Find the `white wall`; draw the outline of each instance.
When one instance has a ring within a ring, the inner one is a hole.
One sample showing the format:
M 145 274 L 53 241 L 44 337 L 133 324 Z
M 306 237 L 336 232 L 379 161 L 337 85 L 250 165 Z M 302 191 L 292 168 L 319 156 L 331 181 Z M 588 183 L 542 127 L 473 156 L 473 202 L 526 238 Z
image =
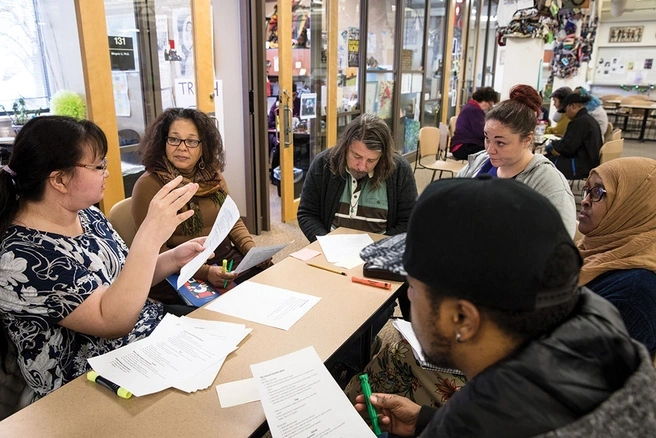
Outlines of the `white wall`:
M 246 216 L 246 195 L 244 127 L 245 121 L 242 116 L 244 108 L 242 93 L 243 89 L 248 86 L 241 76 L 245 73 L 241 70 L 242 54 L 242 49 L 239 8 L 239 2 L 234 0 L 228 1 L 213 1 L 213 24 L 215 77 L 223 82 L 224 130 L 225 134 L 223 139 L 226 152 L 226 167 L 224 173 L 230 192 L 231 196 L 239 209 L 241 216 Z
M 542 68 L 544 48 L 544 43 L 542 39 L 534 38 L 519 38 L 507 37 L 505 47 L 499 47 L 497 60 L 494 89 L 500 92 L 502 100 L 507 98 L 510 90 L 514 85 L 521 84 L 531 85 L 537 89 L 540 72 Z

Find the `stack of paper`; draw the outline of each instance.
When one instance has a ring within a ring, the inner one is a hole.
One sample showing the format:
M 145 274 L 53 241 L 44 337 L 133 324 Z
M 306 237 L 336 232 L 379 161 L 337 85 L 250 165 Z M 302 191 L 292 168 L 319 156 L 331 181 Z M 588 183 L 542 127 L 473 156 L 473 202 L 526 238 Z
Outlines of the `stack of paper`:
M 168 313 L 149 337 L 103 355 L 89 359 L 88 362 L 97 373 L 129 391 L 136 396 L 142 396 L 174 387 L 186 392 L 192 392 L 210 387 L 226 358 L 251 331 L 245 325 L 214 321 L 208 321 L 185 317 L 179 318 Z
M 318 297 L 258 283 L 251 281 L 246 281 L 211 302 L 205 309 L 270 326 L 287 330 L 312 308 L 321 299 Z
M 360 251 L 366 246 L 374 242 L 368 234 L 339 234 L 335 235 L 318 236 L 317 239 L 328 262 L 347 269 L 351 269 L 363 263 L 363 261 L 359 256 Z

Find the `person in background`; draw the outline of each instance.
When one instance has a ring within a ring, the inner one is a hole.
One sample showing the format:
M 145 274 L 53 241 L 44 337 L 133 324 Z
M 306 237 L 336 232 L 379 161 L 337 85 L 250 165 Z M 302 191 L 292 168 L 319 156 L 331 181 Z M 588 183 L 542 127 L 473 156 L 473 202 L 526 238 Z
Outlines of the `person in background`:
M 582 260 L 557 211 L 546 198 L 521 183 L 487 176 L 474 179 L 445 179 L 434 182 L 422 192 L 411 215 L 403 256 L 390 253 L 387 267 L 395 271 L 401 263 L 407 273 L 412 310 L 412 328 L 427 358 L 437 366 L 461 370 L 469 380 L 439 409 L 418 405 L 399 395 L 375 393 L 369 399 L 378 412 L 382 429 L 399 436 L 503 438 L 567 436 L 601 436 L 614 438 L 652 435 L 656 427 L 656 391 L 656 371 L 645 347 L 630 338 L 618 312 L 611 303 L 577 284 Z M 470 233 L 461 234 L 432 232 L 446 228 L 454 222 L 464 222 Z M 367 412 L 364 396 L 358 395 L 355 407 L 359 412 Z
M 590 96 L 583 96 L 577 93 L 570 93 L 562 103 L 563 107 L 570 121 L 564 136 L 559 140 L 552 141 L 546 148 L 547 156 L 564 175 L 568 179 L 587 178 L 590 170 L 599 164 L 599 151 L 603 143 L 598 123 L 585 109 L 585 104 L 590 101 Z
M 543 104 L 540 109 L 540 110 L 538 114 L 538 122 L 543 122 L 548 126 L 550 125 L 549 110 L 548 106 L 547 106 Z M 544 100 L 542 92 L 541 90 L 539 93 L 540 98 L 544 101 Z
M 148 300 L 149 287 L 175 272 L 203 250 L 204 238 L 192 240 L 161 254 L 159 249 L 177 226 L 191 218 L 192 210 L 179 211 L 200 188 L 194 183 L 181 186 L 182 177 L 174 178 L 153 196 L 142 224 L 135 236 L 130 252 L 103 214 L 94 205 L 102 200 L 107 176 L 107 140 L 101 129 L 91 121 L 59 116 L 41 116 L 26 122 L 16 137 L 9 165 L 0 170 L 0 314 L 3 331 L 15 348 L 22 376 L 33 392 L 32 400 L 41 398 L 89 370 L 87 359 L 103 354 L 148 336 L 156 327 L 166 311 L 181 315 L 193 309 L 183 306 L 167 306 Z M 3 334 L 0 338 L 0 358 L 4 359 L 9 347 Z
M 656 353 L 656 160 L 639 157 L 613 159 L 592 170 L 582 191 L 581 211 L 579 215 L 579 230 L 584 236 L 577 244 L 583 258 L 583 265 L 579 282 L 608 300 L 617 307 L 631 336 L 646 345 L 652 356 Z
M 456 120 L 456 125 L 454 134 L 451 140 L 451 152 L 456 159 L 462 160 L 467 159 L 468 155 L 476 153 L 484 149 L 484 134 L 483 130 L 485 123 L 485 112 L 494 106 L 499 100 L 499 95 L 492 87 L 484 87 L 478 89 L 473 93 L 472 98 L 462 109 Z
M 164 111 L 146 131 L 139 148 L 146 171 L 135 183 L 132 194 L 132 217 L 138 230 L 147 216 L 149 203 L 162 187 L 177 178 L 180 184 L 196 183 L 199 187 L 197 193 L 183 206 L 183 210 L 193 212 L 191 219 L 179 225 L 162 246 L 162 251 L 172 248 L 197 237 L 208 235 L 229 192 L 227 184 L 222 174 L 225 166 L 225 153 L 221 136 L 213 121 L 206 115 L 198 110 L 187 108 L 171 108 Z M 236 274 L 222 271 L 222 259 L 233 260 L 233 271 L 245 255 L 255 244 L 242 220 L 238 219 L 227 237 L 214 250 L 214 256 L 194 274 L 194 279 L 205 281 L 221 290 L 227 280 L 229 288 L 233 286 L 232 281 L 236 279 Z M 152 287 L 150 297 L 165 303 L 178 304 L 182 302 L 174 288 L 165 280 Z M 240 281 L 260 271 L 255 269 L 241 274 Z
M 562 220 L 571 236 L 574 236 L 576 229 L 576 204 L 569 185 L 561 173 L 545 156 L 533 154 L 533 135 L 537 120 L 536 115 L 540 108 L 542 100 L 536 90 L 528 85 L 517 85 L 510 90 L 509 98 L 497 105 L 487 113 L 485 125 L 485 150 L 469 156 L 468 164 L 458 173 L 457 177 L 472 177 L 486 173 L 498 178 L 512 178 L 527 185 L 548 198 L 560 213 Z M 457 222 L 450 228 L 461 227 L 463 223 Z M 471 231 L 461 228 L 462 233 Z
M 578 87 L 573 91 L 583 96 L 587 96 L 591 99 L 584 105 L 589 114 L 596 120 L 599 125 L 601 131 L 602 141 L 604 137 L 608 127 L 608 117 L 606 111 L 603 107 L 602 102 L 596 97 L 588 93 L 586 89 L 582 87 Z
M 346 227 L 369 232 L 393 235 L 406 231 L 410 212 L 417 196 L 416 184 L 410 164 L 396 152 L 390 130 L 383 120 L 374 115 L 364 114 L 348 124 L 341 135 L 337 145 L 318 154 L 311 164 L 303 188 L 298 213 L 299 226 L 310 242 L 338 227 Z
M 551 96 L 556 110 L 554 114 L 553 120 L 555 124 L 554 126 L 548 126 L 545 131 L 546 134 L 553 134 L 562 137 L 565 133 L 570 120 L 565 113 L 564 108 L 562 104 L 564 99 L 573 91 L 568 87 L 561 87 L 554 91 Z
M 283 96 L 279 95 L 277 100 L 271 107 L 269 111 L 268 118 L 268 129 L 273 130 L 277 129 L 277 123 L 276 118 L 279 114 L 279 109 Z M 301 108 L 300 98 L 297 92 L 297 86 L 294 82 L 292 85 L 292 117 L 300 117 L 300 106 Z

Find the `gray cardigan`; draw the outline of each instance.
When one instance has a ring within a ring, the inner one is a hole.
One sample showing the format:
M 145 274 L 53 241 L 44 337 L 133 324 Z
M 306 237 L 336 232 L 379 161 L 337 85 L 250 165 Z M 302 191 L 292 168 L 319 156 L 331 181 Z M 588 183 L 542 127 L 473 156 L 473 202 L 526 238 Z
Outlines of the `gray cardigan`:
M 303 187 L 297 217 L 301 229 L 310 242 L 315 241 L 317 236 L 328 234 L 346 184 L 346 179 L 331 172 L 328 163 L 329 150 L 325 150 L 316 156 L 309 168 Z M 415 181 L 411 167 L 407 160 L 396 153 L 394 157 L 396 167 L 394 173 L 386 180 L 388 203 L 388 213 L 386 235 L 393 235 L 406 232 L 411 210 L 418 195 Z
M 556 168 L 552 162 L 542 155 L 535 155 L 524 170 L 516 176 L 516 180 L 525 184 L 549 199 L 561 215 L 565 226 L 571 237 L 574 237 L 576 229 L 576 203 L 568 183 L 563 174 Z M 485 150 L 468 156 L 468 164 L 458 173 L 456 177 L 475 177 L 489 156 Z

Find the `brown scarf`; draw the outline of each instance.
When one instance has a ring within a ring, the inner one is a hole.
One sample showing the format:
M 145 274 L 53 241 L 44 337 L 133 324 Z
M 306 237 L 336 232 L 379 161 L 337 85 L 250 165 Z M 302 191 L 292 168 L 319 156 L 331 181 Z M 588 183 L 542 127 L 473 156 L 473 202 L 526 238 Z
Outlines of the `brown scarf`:
M 211 171 L 207 168 L 201 169 L 197 167 L 193 173 L 189 174 L 184 174 L 174 167 L 166 157 L 153 169 L 153 173 L 157 174 L 164 185 L 182 174 L 183 180 L 179 186 L 183 186 L 189 183 L 197 183 L 199 186 L 198 190 L 194 196 L 181 210 L 181 212 L 193 209 L 195 214 L 189 219 L 181 224 L 184 235 L 195 236 L 199 236 L 204 226 L 201 212 L 199 206 L 195 200 L 196 197 L 208 197 L 216 204 L 221 206 L 225 200 L 227 195 L 221 188 L 221 178 L 218 171 Z
M 607 212 L 597 227 L 582 238 L 578 243 L 578 247 L 584 260 L 579 281 L 579 285 L 584 285 L 605 272 L 638 268 L 656 271 L 656 160 L 645 158 L 632 157 L 612 160 L 601 165 L 591 171 L 600 177 L 607 192 Z

